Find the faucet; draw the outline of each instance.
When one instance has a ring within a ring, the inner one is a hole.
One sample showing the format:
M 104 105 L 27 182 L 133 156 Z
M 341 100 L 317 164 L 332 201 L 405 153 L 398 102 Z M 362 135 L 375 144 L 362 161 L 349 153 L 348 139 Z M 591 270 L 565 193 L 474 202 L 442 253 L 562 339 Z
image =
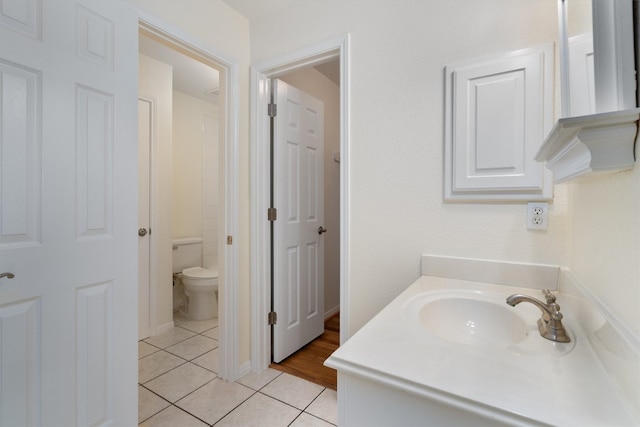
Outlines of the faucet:
M 521 302 L 528 302 L 533 304 L 542 310 L 542 316 L 537 322 L 539 331 L 542 337 L 557 342 L 570 342 L 570 339 L 565 330 L 562 324 L 563 315 L 560 311 L 560 307 L 556 302 L 556 296 L 552 294 L 549 290 L 545 289 L 542 291 L 547 304 L 535 298 L 520 294 L 515 294 L 508 297 L 506 303 L 514 307 Z

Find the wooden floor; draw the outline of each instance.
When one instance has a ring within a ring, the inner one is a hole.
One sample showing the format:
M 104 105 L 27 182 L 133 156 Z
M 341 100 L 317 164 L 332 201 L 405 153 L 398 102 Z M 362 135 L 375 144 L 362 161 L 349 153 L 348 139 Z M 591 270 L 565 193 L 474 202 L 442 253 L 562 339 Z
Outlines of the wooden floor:
M 339 347 L 339 315 L 338 313 L 325 321 L 325 332 L 319 337 L 298 351 L 279 363 L 272 363 L 271 368 L 285 372 L 335 390 L 337 389 L 337 371 L 323 365 L 324 360 Z

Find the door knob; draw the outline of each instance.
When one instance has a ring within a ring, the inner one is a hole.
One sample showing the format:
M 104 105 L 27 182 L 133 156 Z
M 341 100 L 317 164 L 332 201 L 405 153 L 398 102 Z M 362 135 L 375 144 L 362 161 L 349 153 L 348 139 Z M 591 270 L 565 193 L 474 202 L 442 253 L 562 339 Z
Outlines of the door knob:
M 6 272 L 0 274 L 0 278 L 4 278 L 5 277 L 9 279 L 11 279 L 15 277 L 14 273 Z
M 321 226 L 319 226 L 317 231 L 319 235 L 323 234 L 323 233 L 327 232 L 327 229 Z
M 142 237 L 143 236 L 147 235 L 147 230 L 144 228 L 140 228 L 138 231 L 138 235 Z

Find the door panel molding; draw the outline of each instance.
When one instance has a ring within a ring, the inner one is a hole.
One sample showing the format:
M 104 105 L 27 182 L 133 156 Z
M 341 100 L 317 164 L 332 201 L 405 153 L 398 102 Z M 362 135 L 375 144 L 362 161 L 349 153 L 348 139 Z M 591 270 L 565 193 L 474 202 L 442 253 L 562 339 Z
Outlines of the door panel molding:
M 86 240 L 94 238 L 107 237 L 112 235 L 114 207 L 113 179 L 114 121 L 114 95 L 81 85 L 76 85 L 76 147 L 77 225 L 78 240 Z
M 109 281 L 76 288 L 76 356 L 77 360 L 76 371 L 77 390 L 80 391 L 76 408 L 78 425 L 98 425 L 114 418 L 112 413 L 114 404 L 114 385 L 110 378 L 109 373 L 115 368 L 113 335 L 114 331 L 113 316 L 113 282 Z
M 0 422 L 4 425 L 19 425 L 30 426 L 41 425 L 42 411 L 40 392 L 42 380 L 41 363 L 42 329 L 42 307 L 41 298 L 32 298 L 11 303 L 0 306 Z
M 40 111 L 42 111 L 42 98 L 41 94 L 42 80 L 41 72 L 0 59 L 0 122 L 3 128 L 0 134 L 0 150 L 2 154 L 0 161 L 0 184 L 3 188 L 0 192 L 0 249 L 5 248 L 40 244 L 41 216 L 41 180 L 42 148 L 41 144 L 42 124 Z M 19 120 L 22 115 L 27 120 Z

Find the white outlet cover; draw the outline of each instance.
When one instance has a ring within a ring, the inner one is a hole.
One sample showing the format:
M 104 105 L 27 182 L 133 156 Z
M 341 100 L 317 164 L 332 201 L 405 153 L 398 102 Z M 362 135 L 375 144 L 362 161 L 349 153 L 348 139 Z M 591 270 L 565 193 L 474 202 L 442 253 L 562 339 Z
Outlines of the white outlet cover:
M 532 230 L 548 230 L 548 215 L 549 207 L 548 203 L 531 202 L 527 204 L 527 229 Z

